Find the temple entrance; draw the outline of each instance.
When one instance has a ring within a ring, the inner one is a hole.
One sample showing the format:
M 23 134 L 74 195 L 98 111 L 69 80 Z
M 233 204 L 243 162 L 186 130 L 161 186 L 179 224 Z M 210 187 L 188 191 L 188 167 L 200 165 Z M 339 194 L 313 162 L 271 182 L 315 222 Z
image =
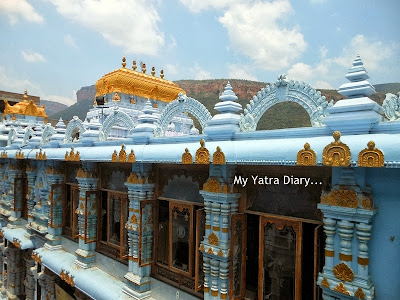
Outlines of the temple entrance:
M 264 214 L 247 214 L 247 236 L 246 289 L 246 299 L 275 300 L 321 299 L 321 294 L 316 282 L 317 275 L 323 265 L 320 260 L 323 249 L 321 242 L 321 226 L 318 221 Z

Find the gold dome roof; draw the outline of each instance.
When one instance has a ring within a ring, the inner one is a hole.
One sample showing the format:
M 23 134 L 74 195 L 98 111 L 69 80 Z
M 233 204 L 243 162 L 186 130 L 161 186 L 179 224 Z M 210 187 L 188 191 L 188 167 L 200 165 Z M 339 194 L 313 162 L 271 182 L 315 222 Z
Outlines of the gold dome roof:
M 142 72 L 136 71 L 136 64 L 134 60 L 133 70 L 126 68 L 125 58 L 123 58 L 122 68 L 113 71 L 105 75 L 96 82 L 96 97 L 106 94 L 118 92 L 141 97 L 148 98 L 165 102 L 170 102 L 176 99 L 179 93 L 186 93 L 181 88 L 171 81 L 163 79 L 163 72 L 161 69 L 161 79 L 155 76 L 154 66 L 152 70 L 152 75 L 146 74 L 146 68 L 144 63 L 142 67 Z
M 25 90 L 24 96 L 24 100 L 15 104 L 12 107 L 5 98 L 4 102 L 5 104 L 4 115 L 12 114 L 21 115 L 27 115 L 46 118 L 48 117 L 45 111 L 45 106 L 38 107 L 32 100 L 28 101 L 28 99 L 27 90 Z

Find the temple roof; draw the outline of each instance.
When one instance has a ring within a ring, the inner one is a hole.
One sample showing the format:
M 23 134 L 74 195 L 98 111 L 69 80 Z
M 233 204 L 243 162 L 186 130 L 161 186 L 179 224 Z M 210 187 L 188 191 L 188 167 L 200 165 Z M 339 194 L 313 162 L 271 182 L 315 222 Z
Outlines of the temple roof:
M 163 79 L 164 75 L 162 69 L 161 72 L 160 78 L 155 76 L 155 70 L 153 66 L 151 74 L 146 74 L 146 68 L 145 64 L 142 64 L 142 72 L 136 71 L 136 62 L 134 61 L 132 70 L 127 68 L 126 67 L 125 58 L 123 58 L 122 68 L 113 71 L 105 75 L 96 82 L 96 97 L 106 94 L 118 92 L 161 101 L 166 102 L 170 102 L 176 99 L 179 93 L 185 93 L 181 88 L 171 81 Z
M 24 100 L 21 102 L 14 104 L 16 105 L 11 106 L 5 98 L 4 102 L 5 104 L 4 115 L 12 114 L 21 115 L 26 115 L 40 117 L 46 118 L 48 117 L 45 111 L 45 108 L 43 104 L 40 108 L 31 100 L 28 101 L 28 97 L 27 90 L 25 90 L 24 96 Z

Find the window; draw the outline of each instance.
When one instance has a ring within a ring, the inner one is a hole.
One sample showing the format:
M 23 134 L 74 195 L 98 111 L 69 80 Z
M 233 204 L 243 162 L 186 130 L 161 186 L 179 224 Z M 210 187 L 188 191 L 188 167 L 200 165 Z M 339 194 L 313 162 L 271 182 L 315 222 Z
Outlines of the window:
M 21 211 L 21 216 L 23 219 L 27 219 L 28 215 L 27 201 L 26 197 L 27 193 L 27 188 L 28 182 L 27 184 L 27 179 L 23 177 L 18 177 L 20 178 L 15 178 L 14 185 L 14 210 L 17 211 Z
M 189 202 L 159 200 L 158 211 L 158 227 L 156 241 L 157 264 L 155 265 L 156 277 L 190 292 L 194 294 L 202 289 L 203 278 L 202 275 L 202 263 L 199 248 L 199 244 L 204 234 L 199 231 L 204 230 L 204 214 L 200 207 Z
M 99 233 L 100 241 L 98 250 L 104 254 L 121 260 L 127 258 L 128 250 L 127 232 L 125 226 L 128 214 L 128 198 L 126 193 L 122 193 L 107 191 L 103 191 L 102 194 L 100 215 L 99 216 L 100 222 L 99 226 L 100 228 Z
M 77 208 L 79 200 L 79 187 L 76 185 L 72 185 L 68 184 L 70 185 L 66 185 L 66 194 L 64 206 L 64 219 L 63 234 L 67 237 L 71 239 L 76 239 L 79 233 L 78 226 L 78 216 L 75 212 Z

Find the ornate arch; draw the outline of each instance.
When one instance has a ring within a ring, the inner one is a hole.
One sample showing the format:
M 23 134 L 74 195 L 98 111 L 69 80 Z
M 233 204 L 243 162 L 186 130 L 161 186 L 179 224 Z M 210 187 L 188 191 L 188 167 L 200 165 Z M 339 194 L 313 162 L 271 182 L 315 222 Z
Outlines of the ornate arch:
M 63 142 L 66 143 L 72 142 L 72 137 L 73 131 L 78 128 L 81 136 L 82 134 L 86 129 L 82 121 L 76 116 L 73 117 L 73 118 L 68 124 L 66 128 L 65 135 Z
M 23 145 L 25 145 L 29 143 L 29 139 L 35 135 L 35 133 L 31 126 L 27 126 L 29 127 L 26 127 L 24 131 L 25 131 L 23 139 Z
M 55 130 L 53 126 L 49 124 L 48 123 L 45 127 L 45 129 L 43 131 L 41 139 L 41 144 L 45 144 L 49 142 L 49 138 L 55 133 Z
M 307 112 L 310 117 L 310 120 L 313 127 L 323 126 L 323 119 L 328 116 L 327 108 L 333 106 L 333 101 L 327 103 L 325 96 L 322 95 L 308 84 L 292 80 L 288 81 L 286 79 L 286 75 L 281 75 L 275 84 L 268 85 L 260 91 L 253 98 L 244 110 L 244 114 L 241 114 L 240 121 L 239 123 L 241 131 L 255 131 L 259 120 L 266 111 L 275 104 L 283 102 L 295 102 L 302 106 Z
M 168 104 L 163 111 L 157 123 L 157 126 L 154 132 L 156 137 L 160 137 L 164 136 L 168 125 L 169 125 L 173 118 L 175 116 L 179 113 L 186 112 L 191 113 L 199 122 L 203 131 L 206 126 L 207 121 L 211 119 L 212 117 L 210 113 L 204 105 L 195 99 L 188 97 L 181 92 L 178 97 L 178 98 Z
M 129 115 L 122 111 L 118 110 L 118 107 L 115 107 L 113 113 L 108 116 L 100 129 L 99 138 L 100 141 L 106 141 L 111 130 L 113 126 L 119 122 L 122 122 L 129 131 L 129 132 L 135 127 L 135 123 Z
M 17 136 L 17 132 L 15 128 L 13 127 L 12 127 L 9 132 L 8 135 L 8 139 L 7 146 L 13 145 L 12 144 L 14 140 L 15 140 Z

